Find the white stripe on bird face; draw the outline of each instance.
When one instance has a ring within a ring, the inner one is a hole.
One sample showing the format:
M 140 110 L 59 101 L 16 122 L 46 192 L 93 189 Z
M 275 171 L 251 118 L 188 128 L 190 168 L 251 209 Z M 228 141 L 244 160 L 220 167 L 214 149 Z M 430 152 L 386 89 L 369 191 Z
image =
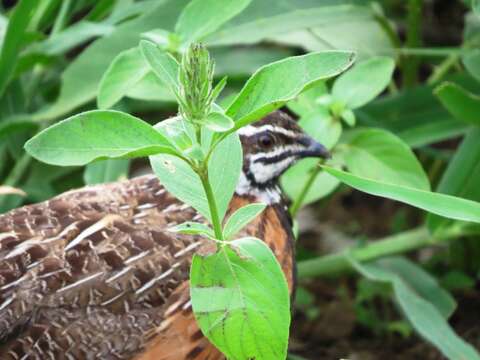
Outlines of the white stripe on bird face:
M 237 132 L 240 135 L 249 137 L 255 135 L 259 134 L 266 131 L 269 131 L 273 133 L 280 133 L 288 137 L 297 138 L 299 134 L 297 132 L 280 127 L 268 124 L 257 127 L 252 125 L 248 125 L 239 129 Z
M 282 160 L 266 164 L 259 162 L 251 162 L 249 170 L 254 177 L 256 182 L 260 184 L 266 183 L 276 178 L 282 174 L 287 168 L 291 166 L 296 159 L 293 155 Z
M 250 155 L 249 160 L 250 158 L 250 164 L 252 164 L 256 162 L 260 159 L 269 159 L 274 158 L 284 153 L 289 153 L 294 154 L 301 151 L 305 150 L 305 146 L 297 144 L 292 144 L 294 145 L 281 146 L 275 147 L 273 151 L 259 153 Z

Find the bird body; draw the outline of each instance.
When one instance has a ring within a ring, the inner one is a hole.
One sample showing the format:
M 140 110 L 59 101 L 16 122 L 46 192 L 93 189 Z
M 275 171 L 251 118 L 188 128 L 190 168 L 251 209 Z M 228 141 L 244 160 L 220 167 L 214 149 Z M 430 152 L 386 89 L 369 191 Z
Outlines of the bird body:
M 130 180 L 110 184 L 93 186 L 68 192 L 43 203 L 22 207 L 0 217 L 0 359 L 134 359 L 138 360 L 223 359 L 221 353 L 204 338 L 194 319 L 189 298 L 188 276 L 192 254 L 207 254 L 215 251 L 215 243 L 200 237 L 169 232 L 172 226 L 188 221 L 204 221 L 203 217 L 188 205 L 179 201 L 166 190 L 152 174 Z M 250 128 L 241 137 L 244 150 L 244 166 L 240 183 L 229 207 L 228 214 L 247 204 L 264 201 L 268 202 L 266 210 L 246 227 L 239 236 L 254 236 L 266 241 L 280 262 L 291 291 L 294 279 L 293 237 L 289 217 L 275 181 L 284 170 L 302 156 L 321 156 L 320 146 L 307 138 L 292 121 L 277 113 L 258 125 L 258 130 Z M 271 166 L 269 177 L 255 178 L 252 164 L 260 160 Z M 278 128 L 292 127 L 282 141 L 272 129 L 264 131 L 259 127 L 280 121 Z M 302 144 L 286 144 L 288 133 L 297 137 Z M 281 146 L 287 149 L 286 157 L 277 149 Z M 274 161 L 274 157 L 283 163 L 284 169 Z M 271 137 L 272 144 L 265 139 L 265 134 Z

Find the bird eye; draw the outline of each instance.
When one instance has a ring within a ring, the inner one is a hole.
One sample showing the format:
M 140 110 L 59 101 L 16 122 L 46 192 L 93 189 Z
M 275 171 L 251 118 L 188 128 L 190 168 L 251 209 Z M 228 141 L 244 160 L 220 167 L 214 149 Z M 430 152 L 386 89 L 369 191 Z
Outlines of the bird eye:
M 260 146 L 263 148 L 267 149 L 272 147 L 275 143 L 275 139 L 272 135 L 268 134 L 266 134 L 261 136 L 260 135 L 259 142 Z

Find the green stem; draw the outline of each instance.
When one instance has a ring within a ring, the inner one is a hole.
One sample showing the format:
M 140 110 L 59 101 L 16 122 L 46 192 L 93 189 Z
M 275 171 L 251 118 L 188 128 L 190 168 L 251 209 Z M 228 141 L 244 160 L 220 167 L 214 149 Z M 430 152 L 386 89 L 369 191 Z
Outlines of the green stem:
M 21 158 L 17 161 L 2 185 L 8 186 L 15 187 L 18 183 L 27 169 L 32 159 L 31 155 L 24 153 Z M 6 197 L 0 196 L 0 209 L 4 207 Z
M 61 31 L 65 26 L 67 22 L 68 10 L 70 9 L 71 1 L 72 0 L 63 0 L 61 4 L 61 7 L 57 16 L 51 32 L 51 36 Z
M 347 250 L 334 254 L 327 255 L 319 258 L 302 261 L 298 263 L 298 275 L 299 279 L 303 279 L 316 276 L 332 276 L 352 269 L 345 255 L 346 251 L 356 260 L 362 262 L 366 262 L 387 256 L 403 253 L 413 250 L 447 241 L 463 234 L 465 229 L 455 226 L 435 236 L 431 235 L 427 228 L 422 227 L 391 236 L 368 244 L 358 248 L 348 248 Z
M 320 166 L 323 162 L 323 160 L 319 160 L 319 161 L 308 179 L 305 183 L 299 195 L 294 201 L 289 210 L 292 217 L 293 218 L 295 218 L 303 203 L 307 194 L 321 170 L 321 166 Z
M 449 56 L 442 62 L 436 67 L 430 76 L 427 80 L 427 85 L 432 85 L 440 81 L 450 70 L 453 67 L 457 64 L 459 59 L 459 55 L 457 54 L 453 54 Z
M 213 230 L 214 228 L 215 237 L 219 240 L 223 240 L 222 227 L 221 220 L 219 216 L 216 201 L 210 184 L 208 180 L 208 175 L 207 171 L 202 171 L 204 172 L 199 173 L 200 178 L 206 195 L 209 207 L 212 222 Z
M 421 30 L 422 8 L 422 0 L 408 0 L 407 34 L 406 47 L 411 48 L 416 48 L 421 46 Z M 404 85 L 407 87 L 412 87 L 417 83 L 418 77 L 418 70 L 420 63 L 418 58 L 408 57 L 403 67 Z

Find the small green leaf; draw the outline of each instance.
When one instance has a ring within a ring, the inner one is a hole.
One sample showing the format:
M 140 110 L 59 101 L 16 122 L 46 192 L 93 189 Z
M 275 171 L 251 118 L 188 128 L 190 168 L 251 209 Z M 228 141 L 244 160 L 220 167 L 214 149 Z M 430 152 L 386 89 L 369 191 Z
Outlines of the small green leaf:
M 319 82 L 312 87 L 307 90 L 303 91 L 299 96 L 292 100 L 288 102 L 287 106 L 290 110 L 294 112 L 301 117 L 308 116 L 315 112 L 320 108 L 323 108 L 322 104 L 320 104 L 319 99 L 328 94 L 328 90 L 325 82 Z
M 153 127 L 158 131 L 164 136 L 172 141 L 178 149 L 185 150 L 191 147 L 193 143 L 190 138 L 186 133 L 185 127 L 188 126 L 188 123 L 184 122 L 181 116 L 177 116 L 161 121 Z
M 297 96 L 306 88 L 314 85 L 317 81 L 327 79 L 337 75 L 345 70 L 352 64 L 354 57 L 353 53 L 340 51 L 329 51 L 325 52 L 318 52 L 300 56 L 292 57 L 272 63 L 261 68 L 249 79 L 239 94 L 225 112 L 236 122 L 236 129 L 246 125 L 258 119 L 283 105 Z
M 341 122 L 333 118 L 327 108 L 319 105 L 316 111 L 301 117 L 298 123 L 306 133 L 313 137 L 317 141 L 323 145 L 328 149 L 332 149 L 337 143 L 342 133 L 342 126 Z
M 116 181 L 127 178 L 130 162 L 128 159 L 109 159 L 107 160 L 94 162 L 87 165 L 83 175 L 85 184 L 89 185 L 96 184 L 106 183 Z
M 228 76 L 224 76 L 215 86 L 212 91 L 211 96 L 211 102 L 214 104 L 220 94 L 223 90 L 226 85 Z
M 100 82 L 97 98 L 97 104 L 100 109 L 106 109 L 111 107 L 115 104 L 130 91 L 130 89 L 134 86 L 150 71 L 150 67 L 144 59 L 138 47 L 121 52 L 115 59 L 114 59 L 103 76 Z
M 456 84 L 445 82 L 434 90 L 435 94 L 439 99 L 445 108 L 457 119 L 466 123 L 480 126 L 480 97 L 472 94 Z
M 345 122 L 345 123 L 351 127 L 355 126 L 356 122 L 356 120 L 354 112 L 350 109 L 346 109 L 341 113 L 341 117 Z
M 147 123 L 137 118 L 122 112 L 97 110 L 78 114 L 60 122 L 44 130 L 31 139 L 25 144 L 25 148 L 32 156 L 41 161 L 54 165 L 66 166 L 83 165 L 98 159 L 140 157 L 158 153 L 175 153 L 173 145 L 162 135 Z
M 236 210 L 228 219 L 224 227 L 223 233 L 225 239 L 230 239 L 234 236 L 249 223 L 255 218 L 265 209 L 266 205 L 261 203 L 255 203 L 247 205 Z
M 215 238 L 214 233 L 212 229 L 207 225 L 202 223 L 194 222 L 185 222 L 175 226 L 168 229 L 169 231 L 183 234 L 194 235 L 202 235 L 206 236 L 210 238 Z
M 391 58 L 385 57 L 376 57 L 357 64 L 350 70 L 339 77 L 335 82 L 332 89 L 332 94 L 336 100 L 342 101 L 349 109 L 356 109 L 368 103 L 380 94 L 388 85 L 391 79 L 395 67 L 395 63 Z
M 430 190 L 430 186 L 428 178 L 418 160 L 408 146 L 400 139 L 391 133 L 381 129 L 366 128 L 352 131 L 345 137 L 346 145 L 346 149 L 342 154 L 348 168 L 353 174 L 382 182 L 426 190 Z
M 217 132 L 224 132 L 229 130 L 233 128 L 234 127 L 234 123 L 232 119 L 223 113 L 219 112 L 211 112 L 207 117 L 205 120 L 205 126 L 206 126 L 211 130 Z
M 244 238 L 231 242 L 233 249 L 225 246 L 217 253 L 203 257 L 195 255 L 192 261 L 190 276 L 190 290 L 193 312 L 204 335 L 231 360 L 247 360 L 252 359 L 273 360 L 286 359 L 290 318 L 289 292 L 284 275 L 272 252 L 264 242 L 253 238 Z
M 462 58 L 463 64 L 464 62 L 465 67 L 470 74 L 479 81 L 480 81 L 480 49 L 476 48 L 478 49 L 473 49 L 467 52 Z
M 324 170 L 337 178 L 344 183 L 356 189 L 373 195 L 385 197 L 405 203 L 430 212 L 436 214 L 453 219 L 480 223 L 480 203 L 461 198 L 407 187 L 383 182 L 359 176 L 353 174 L 329 167 L 323 166 Z
M 184 9 L 180 15 L 175 28 L 175 32 L 180 35 L 182 43 L 186 45 L 199 40 L 212 33 L 225 23 L 242 11 L 250 4 L 251 0 L 192 0 Z
M 166 84 L 173 94 L 177 94 L 179 87 L 178 77 L 179 71 L 179 64 L 169 53 L 161 49 L 155 44 L 149 41 L 143 40 L 140 43 L 140 49 L 145 59 L 162 83 Z
M 212 153 L 208 163 L 208 174 L 210 183 L 214 194 L 220 219 L 223 219 L 239 179 L 243 162 L 243 156 L 242 147 L 237 133 L 232 133 L 217 145 Z
M 438 296 L 451 303 L 452 299 L 441 289 L 431 277 L 413 264 L 398 258 L 386 259 L 373 263 L 361 264 L 348 255 L 348 259 L 354 268 L 367 278 L 376 281 L 388 282 L 392 284 L 397 302 L 405 315 L 420 335 L 437 347 L 445 356 L 451 359 L 464 359 L 479 360 L 480 356 L 474 348 L 456 335 L 446 320 L 444 316 L 451 311 L 451 304 L 445 303 L 439 308 L 434 305 L 440 306 Z

